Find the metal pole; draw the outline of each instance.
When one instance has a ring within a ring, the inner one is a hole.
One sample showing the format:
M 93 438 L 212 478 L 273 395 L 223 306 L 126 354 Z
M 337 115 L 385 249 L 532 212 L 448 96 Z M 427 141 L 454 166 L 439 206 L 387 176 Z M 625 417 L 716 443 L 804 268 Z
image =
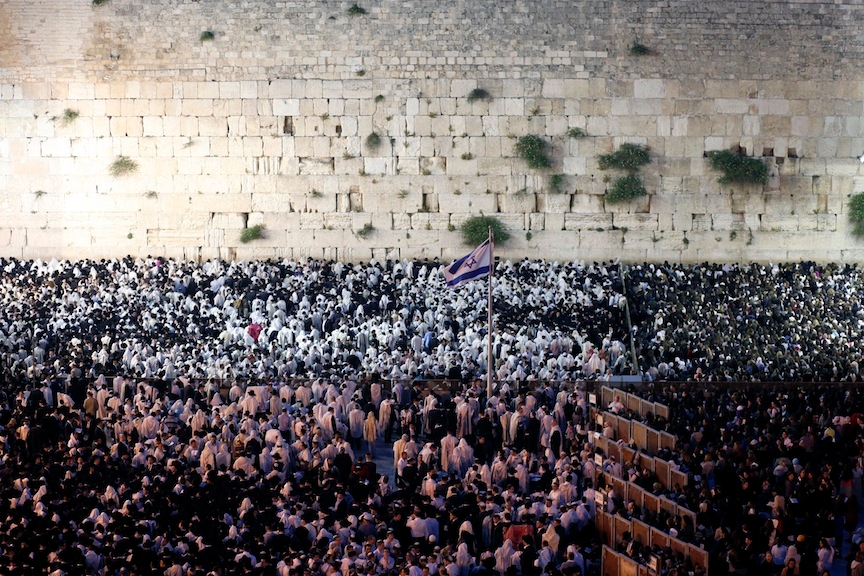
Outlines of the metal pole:
M 492 341 L 493 318 L 492 307 L 493 302 L 492 293 L 492 279 L 494 272 L 495 263 L 494 256 L 494 235 L 492 227 L 490 225 L 489 230 L 490 256 L 490 268 L 488 276 L 487 297 L 487 395 L 487 402 L 491 399 L 493 388 L 493 371 L 494 367 Z
M 619 261 L 619 276 L 621 280 L 622 290 L 625 300 L 625 313 L 628 329 L 628 335 L 630 342 L 632 361 L 633 366 L 637 375 L 641 375 L 632 327 L 629 308 L 629 298 L 627 294 L 625 279 L 625 274 L 623 266 Z

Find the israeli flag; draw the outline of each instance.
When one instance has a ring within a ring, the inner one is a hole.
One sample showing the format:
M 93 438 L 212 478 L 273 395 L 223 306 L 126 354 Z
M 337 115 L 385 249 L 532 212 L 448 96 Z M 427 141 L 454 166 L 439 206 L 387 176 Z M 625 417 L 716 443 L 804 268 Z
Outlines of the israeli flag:
M 454 287 L 468 281 L 483 278 L 489 275 L 491 268 L 491 258 L 492 248 L 491 241 L 488 239 L 470 253 L 462 258 L 454 262 L 444 270 L 447 286 Z

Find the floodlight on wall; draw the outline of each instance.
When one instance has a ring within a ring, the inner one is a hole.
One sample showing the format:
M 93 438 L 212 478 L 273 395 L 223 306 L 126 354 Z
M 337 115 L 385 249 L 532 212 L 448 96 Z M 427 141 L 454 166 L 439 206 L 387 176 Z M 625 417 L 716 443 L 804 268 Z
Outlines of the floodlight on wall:
M 862 153 L 858 158 L 861 163 L 864 164 L 864 153 Z

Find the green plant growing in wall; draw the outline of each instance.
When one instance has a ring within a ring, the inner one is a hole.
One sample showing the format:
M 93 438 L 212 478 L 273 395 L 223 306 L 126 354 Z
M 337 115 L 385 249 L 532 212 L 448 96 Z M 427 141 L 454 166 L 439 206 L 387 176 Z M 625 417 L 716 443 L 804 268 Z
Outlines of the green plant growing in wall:
M 561 193 L 563 189 L 565 177 L 563 174 L 554 174 L 549 177 L 549 184 L 550 190 L 554 193 Z
M 626 170 L 632 172 L 639 170 L 644 165 L 650 163 L 650 148 L 639 144 L 625 143 L 620 146 L 617 150 L 610 154 L 601 155 L 598 160 L 598 165 L 601 170 L 612 169 Z
M 473 154 L 469 152 L 468 152 L 461 154 L 461 159 L 464 160 L 470 160 L 474 158 Z
M 652 51 L 649 47 L 635 40 L 629 47 L 629 51 L 631 55 L 638 56 L 650 55 Z
M 255 240 L 262 238 L 264 235 L 264 225 L 258 225 L 244 228 L 241 233 L 240 238 L 241 243 L 248 243 Z
M 310 192 L 310 196 L 314 198 L 319 198 L 323 197 L 323 193 L 318 190 L 313 188 Z
M 469 103 L 471 103 L 480 100 L 488 101 L 492 99 L 491 94 L 486 90 L 482 88 L 475 88 L 468 93 L 467 99 Z
M 647 192 L 640 178 L 635 174 L 628 174 L 630 175 L 620 177 L 615 180 L 611 188 L 606 195 L 606 200 L 610 203 L 620 203 L 629 201 L 638 197 L 646 195 Z
M 737 154 L 730 150 L 710 151 L 708 155 L 712 168 L 724 173 L 717 181 L 721 183 L 762 184 L 768 183 L 768 167 L 762 159 L 748 157 Z
M 200 33 L 199 40 L 202 42 L 211 41 L 215 39 L 215 33 L 209 30 L 206 30 Z
M 109 171 L 112 176 L 116 177 L 133 173 L 137 170 L 138 166 L 137 162 L 124 155 L 121 155 L 116 157 L 109 167 Z
M 385 100 L 385 96 L 383 94 L 379 94 L 375 96 L 374 101 L 376 104 L 379 103 L 383 102 Z
M 371 223 L 367 222 L 362 228 L 356 231 L 356 235 L 360 238 L 365 239 L 373 232 L 375 228 Z
M 367 12 L 366 10 L 355 3 L 350 7 L 347 10 L 348 15 L 353 16 L 365 15 Z
M 853 227 L 853 233 L 857 236 L 864 236 L 864 193 L 859 193 L 852 196 L 849 202 L 849 220 Z
M 34 192 L 34 196 L 38 199 L 47 194 L 47 192 L 43 190 L 37 190 Z
M 566 133 L 567 137 L 576 139 L 583 138 L 588 135 L 582 128 L 574 127 L 569 129 Z
M 107 3 L 108 0 L 92 0 L 92 5 L 95 6 L 99 6 L 103 4 Z
M 380 147 L 381 143 L 381 136 L 374 131 L 368 135 L 365 140 L 365 144 L 370 150 L 375 151 Z
M 499 219 L 495 217 L 482 215 L 483 216 L 474 216 L 469 218 L 463 222 L 460 228 L 462 234 L 463 242 L 469 245 L 478 245 L 485 241 L 488 237 L 489 228 L 491 227 L 493 232 L 494 238 L 496 244 L 503 244 L 511 237 Z
M 71 124 L 78 118 L 79 114 L 77 110 L 66 108 L 63 113 L 61 120 L 61 126 L 67 126 Z
M 547 154 L 548 143 L 542 138 L 536 135 L 527 135 L 519 138 L 516 143 L 515 150 L 523 160 L 527 163 L 530 168 L 537 169 L 547 168 L 551 166 L 551 161 Z

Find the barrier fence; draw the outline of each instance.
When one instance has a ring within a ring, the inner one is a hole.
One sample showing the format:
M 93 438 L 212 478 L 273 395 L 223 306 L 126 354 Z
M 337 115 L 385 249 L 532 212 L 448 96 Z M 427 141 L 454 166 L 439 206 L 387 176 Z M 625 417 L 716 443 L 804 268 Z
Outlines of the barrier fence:
M 667 490 L 674 490 L 688 486 L 689 482 L 688 474 L 676 469 L 667 461 L 635 450 L 628 446 L 611 440 L 601 435 L 594 439 L 594 447 L 608 457 L 615 456 L 617 460 L 623 464 L 627 462 L 632 462 L 642 468 L 650 470 L 656 475 L 662 487 Z
M 598 509 L 597 514 L 597 526 L 604 544 L 604 553 L 601 559 L 601 573 L 613 576 L 627 572 L 608 571 L 608 562 L 612 562 L 612 566 L 620 567 L 622 561 L 626 561 L 628 571 L 633 566 L 640 566 L 637 562 L 625 555 L 615 551 L 616 546 L 624 542 L 623 535 L 628 532 L 633 540 L 650 549 L 656 546 L 665 549 L 671 549 L 673 553 L 679 553 L 690 559 L 694 566 L 698 565 L 704 568 L 707 576 L 708 564 L 708 552 L 698 546 L 685 542 L 643 522 L 636 519 L 627 519 L 620 516 L 611 515 Z M 615 557 L 607 557 L 605 551 L 608 547 Z M 658 573 L 653 571 L 638 573 L 653 574 Z
M 669 418 L 669 410 L 668 406 L 657 402 L 653 402 L 642 398 L 636 394 L 625 392 L 620 389 L 613 388 L 608 386 L 603 386 L 600 390 L 600 404 L 604 409 L 610 405 L 616 396 L 620 396 L 621 402 L 626 408 L 636 413 L 641 417 L 644 418 L 650 413 L 668 420 Z
M 618 478 L 601 471 L 598 476 L 602 475 L 607 485 L 612 487 L 617 495 L 625 502 L 632 500 L 637 506 L 657 515 L 663 509 L 671 516 L 689 517 L 694 526 L 696 525 L 696 513 L 668 498 L 656 495 L 636 484 L 624 479 Z

